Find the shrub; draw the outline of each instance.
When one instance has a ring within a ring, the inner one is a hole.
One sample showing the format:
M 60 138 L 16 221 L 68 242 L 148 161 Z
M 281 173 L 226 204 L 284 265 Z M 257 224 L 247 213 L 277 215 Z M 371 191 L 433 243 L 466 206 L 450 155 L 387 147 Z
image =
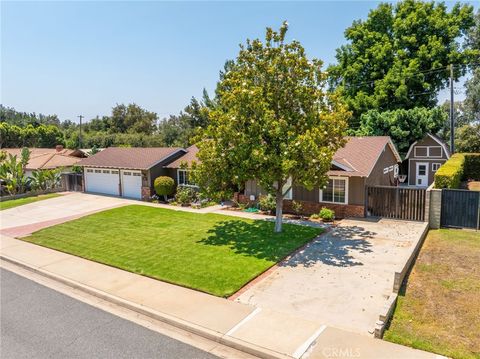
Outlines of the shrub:
M 480 153 L 465 153 L 464 156 L 465 156 L 464 173 L 464 179 L 480 180 Z
M 333 221 L 335 216 L 335 212 L 332 210 L 325 207 L 324 207 L 320 210 L 319 215 L 319 216 L 322 220 L 327 221 Z
M 292 201 L 292 209 L 295 214 L 300 215 L 303 209 L 303 205 L 299 202 L 295 201 Z
M 177 202 L 182 205 L 187 205 L 195 201 L 196 201 L 196 192 L 193 188 L 184 186 L 179 186 L 178 185 L 177 190 L 175 197 L 176 202 Z
M 462 154 L 457 153 L 457 154 L 452 155 L 450 159 L 441 166 L 436 172 L 434 176 L 434 188 L 459 188 L 461 181 L 463 177 L 465 160 L 465 156 Z
M 155 179 L 154 183 L 154 187 L 156 194 L 160 196 L 164 196 L 165 200 L 167 199 L 167 196 L 173 194 L 175 184 L 174 180 L 170 177 L 166 176 L 160 176 Z
M 276 208 L 276 202 L 274 196 L 273 196 L 270 194 L 266 195 L 268 196 L 262 196 L 259 201 L 259 206 L 262 211 L 273 212 Z
M 320 218 L 319 214 L 312 214 L 310 217 L 311 220 L 318 220 Z

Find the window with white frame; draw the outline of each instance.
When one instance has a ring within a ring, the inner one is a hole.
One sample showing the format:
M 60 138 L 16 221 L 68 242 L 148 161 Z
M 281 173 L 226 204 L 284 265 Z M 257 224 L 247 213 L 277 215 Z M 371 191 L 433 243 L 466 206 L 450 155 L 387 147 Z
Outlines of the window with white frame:
M 348 178 L 333 177 L 335 178 L 329 178 L 328 182 L 325 188 L 320 191 L 320 202 L 326 202 L 344 204 L 348 204 Z
M 394 167 L 394 178 L 398 177 L 399 171 L 399 167 L 397 163 Z
M 435 172 L 440 168 L 442 164 L 440 163 L 432 163 L 432 172 Z
M 190 179 L 189 173 L 190 171 L 182 169 L 178 169 L 178 176 L 177 181 L 178 179 L 178 185 L 189 186 L 196 186 Z

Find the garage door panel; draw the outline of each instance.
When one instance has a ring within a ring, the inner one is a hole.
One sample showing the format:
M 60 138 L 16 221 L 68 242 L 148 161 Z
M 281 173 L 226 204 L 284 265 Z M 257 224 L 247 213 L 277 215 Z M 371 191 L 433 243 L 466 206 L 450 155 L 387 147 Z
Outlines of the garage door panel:
M 99 193 L 112 195 L 119 196 L 119 171 L 110 169 L 86 169 L 85 176 L 85 188 L 87 192 Z
M 133 198 L 137 199 L 141 199 L 142 176 L 140 171 L 130 171 L 126 170 L 122 172 L 122 193 L 123 197 Z

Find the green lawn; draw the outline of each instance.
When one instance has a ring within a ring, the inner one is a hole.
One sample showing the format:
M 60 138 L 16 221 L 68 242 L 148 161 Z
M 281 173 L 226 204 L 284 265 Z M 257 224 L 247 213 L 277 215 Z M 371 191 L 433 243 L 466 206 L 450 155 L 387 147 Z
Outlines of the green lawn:
M 386 340 L 433 352 L 453 358 L 480 358 L 480 232 L 449 229 L 431 230 L 428 235 L 407 283 L 399 297 L 392 321 L 384 336 Z
M 29 197 L 10 200 L 0 202 L 0 210 L 3 210 L 23 205 L 43 200 L 60 196 L 59 194 L 53 193 L 51 194 L 41 195 Z
M 138 205 L 131 205 L 101 212 L 39 231 L 24 239 L 28 241 L 137 273 L 210 293 L 219 296 L 229 296 L 290 253 L 318 235 L 323 230 L 316 228 L 285 224 L 282 234 L 273 234 L 273 222 L 247 220 L 216 214 L 203 214 L 184 212 Z

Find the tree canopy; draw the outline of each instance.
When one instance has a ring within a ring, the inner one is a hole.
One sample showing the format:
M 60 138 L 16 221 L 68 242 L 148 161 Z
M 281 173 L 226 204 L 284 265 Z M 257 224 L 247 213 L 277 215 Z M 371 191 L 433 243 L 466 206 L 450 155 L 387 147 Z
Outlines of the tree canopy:
M 276 197 L 276 232 L 281 231 L 281 224 L 283 200 L 289 181 L 306 187 L 323 186 L 326 182 L 326 173 L 330 168 L 332 156 L 344 142 L 344 133 L 349 113 L 337 95 L 326 90 L 327 75 L 321 70 L 322 62 L 316 59 L 308 60 L 304 49 L 298 41 L 284 42 L 288 27 L 286 21 L 277 32 L 267 27 L 264 43 L 260 40 L 247 40 L 245 45 L 241 45 L 239 54 L 222 75 L 216 91 L 216 104 L 208 113 L 208 124 L 200 136 L 198 157 L 201 162 L 195 169 L 195 180 L 203 189 L 224 188 L 231 182 L 242 186 L 248 179 L 256 179 L 262 188 Z
M 465 74 L 467 67 L 462 66 L 478 58 L 479 52 L 470 46 L 462 46 L 460 41 L 474 25 L 473 6 L 455 4 L 450 11 L 444 3 L 430 2 L 415 0 L 403 0 L 393 4 L 383 3 L 370 12 L 366 20 L 357 20 L 344 32 L 348 43 L 337 49 L 336 59 L 338 63 L 330 67 L 331 85 L 342 92 L 349 107 L 354 112 L 350 126 L 356 128 L 362 114 L 373 109 L 380 111 L 403 109 L 407 110 L 416 107 L 432 108 L 436 105 L 438 92 L 448 84 L 449 72 L 447 68 L 448 64 L 459 64 L 455 68 L 455 79 Z
M 431 133 L 436 134 L 443 126 L 447 118 L 447 113 L 439 107 L 431 109 L 417 107 L 409 110 L 402 109 L 389 111 L 380 112 L 376 110 L 372 110 L 362 115 L 360 119 L 360 125 L 355 134 L 361 136 L 380 136 L 389 135 L 396 145 L 399 152 L 403 155 L 405 155 L 410 145 L 417 140 L 423 138 L 426 133 Z

